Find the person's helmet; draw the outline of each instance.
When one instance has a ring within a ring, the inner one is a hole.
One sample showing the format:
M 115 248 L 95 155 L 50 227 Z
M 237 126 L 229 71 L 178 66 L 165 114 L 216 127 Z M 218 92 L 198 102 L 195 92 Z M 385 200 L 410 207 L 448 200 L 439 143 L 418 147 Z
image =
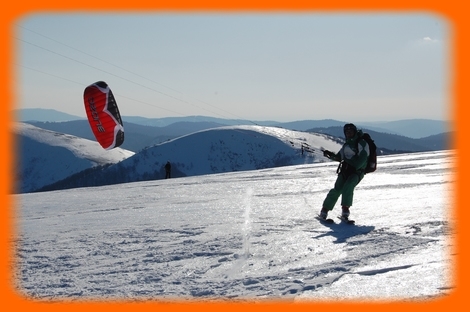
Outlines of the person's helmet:
M 346 137 L 346 130 L 352 130 L 354 134 L 354 136 L 357 132 L 357 128 L 354 124 L 351 123 L 345 124 L 343 128 L 343 132 Z

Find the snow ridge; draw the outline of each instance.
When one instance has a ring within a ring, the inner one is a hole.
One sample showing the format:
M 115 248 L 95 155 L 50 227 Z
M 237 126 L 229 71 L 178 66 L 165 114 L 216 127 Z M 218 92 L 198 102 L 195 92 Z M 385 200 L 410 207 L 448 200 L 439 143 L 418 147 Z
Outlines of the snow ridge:
M 322 154 L 321 149 L 339 150 L 340 145 L 327 135 L 293 131 L 274 127 L 254 126 L 230 126 L 201 131 L 159 144 L 136 153 L 117 148 L 110 150 L 105 150 L 96 142 L 39 128 L 23 123 L 17 123 L 13 129 L 20 138 L 20 160 L 18 164 L 18 192 L 32 192 L 45 186 L 54 184 L 54 189 L 60 188 L 61 183 L 65 184 L 63 180 L 79 172 L 100 165 L 115 164 L 97 172 L 93 175 L 80 176 L 81 181 L 69 182 L 73 187 L 101 185 L 129 182 L 161 179 L 165 178 L 164 165 L 169 160 L 172 164 L 172 177 L 182 177 L 270 168 L 283 166 L 327 161 Z
M 99 143 L 74 136 L 43 129 L 24 123 L 14 123 L 12 131 L 18 136 L 18 161 L 16 164 L 16 183 L 18 188 L 15 192 L 28 192 L 36 190 L 44 186 L 61 180 L 75 173 L 97 166 L 107 164 L 117 163 L 135 154 L 133 152 L 118 148 L 108 151 L 102 149 Z
M 328 161 L 323 157 L 321 149 L 339 150 L 341 145 L 326 135 L 301 132 L 272 127 L 258 126 L 229 126 L 200 131 L 149 148 L 121 162 L 118 166 L 133 174 L 128 181 L 141 181 L 143 176 L 157 172 L 153 178 L 157 178 L 166 162 L 170 161 L 174 170 L 181 176 L 191 176 L 261 169 L 293 165 Z M 110 172 L 116 169 L 110 166 Z M 302 153 L 302 144 L 305 148 Z

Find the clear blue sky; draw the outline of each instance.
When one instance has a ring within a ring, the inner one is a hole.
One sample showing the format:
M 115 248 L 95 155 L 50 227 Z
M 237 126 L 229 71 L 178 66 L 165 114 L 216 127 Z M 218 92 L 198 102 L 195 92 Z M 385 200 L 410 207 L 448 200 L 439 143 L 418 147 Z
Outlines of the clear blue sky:
M 395 14 L 387 13 L 326 14 L 318 13 L 206 13 L 96 14 L 83 12 L 79 14 L 41 14 L 24 16 L 15 23 L 16 66 L 17 108 L 47 108 L 85 117 L 82 94 L 85 86 L 100 80 L 106 81 L 113 91 L 122 115 L 131 116 L 158 117 L 202 115 L 225 118 L 286 121 L 328 118 L 352 122 L 377 121 L 417 118 L 448 119 L 450 108 L 450 66 L 452 29 L 451 24 L 440 16 L 424 12 Z

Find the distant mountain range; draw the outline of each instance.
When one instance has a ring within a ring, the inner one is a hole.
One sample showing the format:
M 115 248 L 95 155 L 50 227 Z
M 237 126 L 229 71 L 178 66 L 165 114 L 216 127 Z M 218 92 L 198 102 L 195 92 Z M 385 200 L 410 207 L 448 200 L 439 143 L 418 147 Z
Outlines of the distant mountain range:
M 157 118 L 149 118 L 137 116 L 123 116 L 124 127 L 128 123 L 146 126 L 158 127 L 162 128 L 173 124 L 182 122 L 192 124 L 204 123 L 209 126 L 216 125 L 224 126 L 237 125 L 252 125 L 273 126 L 300 131 L 304 131 L 314 128 L 325 128 L 337 126 L 342 126 L 349 121 L 340 121 L 331 119 L 319 120 L 304 120 L 289 122 L 265 121 L 256 121 L 237 119 L 226 119 L 203 116 L 173 117 Z M 403 120 L 382 122 L 356 122 L 356 126 L 379 132 L 395 134 L 417 139 L 452 131 L 450 122 L 440 120 L 420 119 Z M 63 122 L 81 120 L 85 120 L 86 118 L 76 116 L 49 109 L 19 109 L 14 111 L 17 121 L 26 122 Z
M 244 120 L 232 120 L 200 116 L 157 118 L 135 117 L 123 117 L 125 132 L 125 140 L 122 148 L 136 152 L 148 147 L 188 134 L 203 130 L 225 126 L 240 125 L 251 125 L 272 126 L 299 131 L 319 132 L 343 138 L 342 127 L 345 121 L 329 120 L 307 120 L 283 123 L 273 121 L 255 122 Z M 371 134 L 377 145 L 389 153 L 400 152 L 414 152 L 450 149 L 450 138 L 451 134 L 448 130 L 450 125 L 443 121 L 419 119 L 415 120 L 404 120 L 395 122 L 357 123 L 356 125 Z M 27 122 L 40 128 L 73 135 L 91 140 L 95 139 L 86 119 L 58 112 L 53 110 L 31 109 L 25 109 L 14 112 L 20 121 Z M 399 130 L 401 124 L 403 129 Z

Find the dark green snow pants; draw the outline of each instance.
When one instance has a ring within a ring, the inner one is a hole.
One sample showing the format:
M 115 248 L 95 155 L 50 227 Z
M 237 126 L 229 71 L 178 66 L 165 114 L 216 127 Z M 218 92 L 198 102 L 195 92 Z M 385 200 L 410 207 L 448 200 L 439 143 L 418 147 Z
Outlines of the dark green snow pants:
M 349 174 L 346 178 L 341 172 L 338 176 L 333 189 L 329 191 L 323 203 L 322 209 L 323 207 L 329 210 L 333 209 L 340 195 L 342 196 L 341 205 L 349 207 L 352 206 L 354 189 L 357 185 L 363 178 L 364 174 L 358 173 Z

